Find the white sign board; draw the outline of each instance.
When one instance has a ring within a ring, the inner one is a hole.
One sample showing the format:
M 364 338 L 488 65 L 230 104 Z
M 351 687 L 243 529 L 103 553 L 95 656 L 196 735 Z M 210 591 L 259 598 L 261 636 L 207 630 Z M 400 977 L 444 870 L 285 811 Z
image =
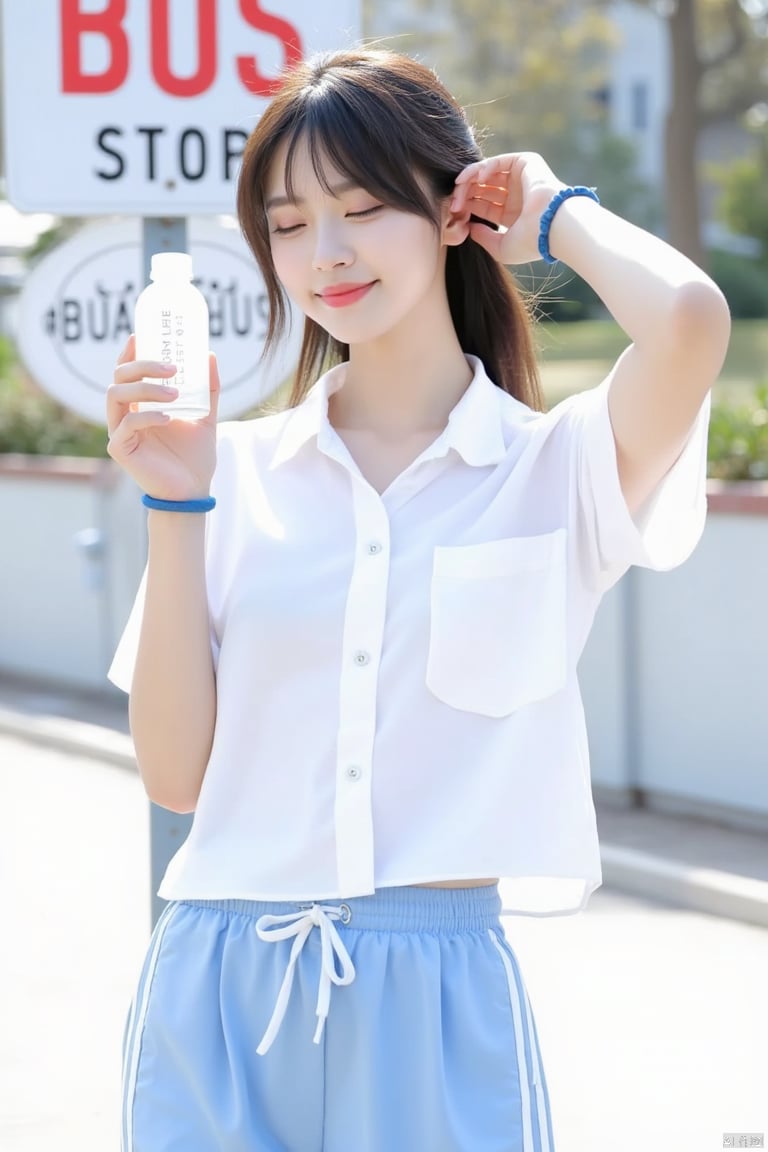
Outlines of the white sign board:
M 112 379 L 117 358 L 133 328 L 134 303 L 144 284 L 143 270 L 142 222 L 137 220 L 120 223 L 90 225 L 44 257 L 28 275 L 19 301 L 17 338 L 20 355 L 33 379 L 47 392 L 84 419 L 105 424 L 105 392 Z M 194 281 L 206 297 L 210 315 L 210 347 L 217 355 L 222 383 L 218 417 L 225 420 L 239 416 L 270 395 L 296 369 L 304 318 L 291 309 L 291 333 L 280 342 L 275 355 L 261 361 L 268 314 L 266 292 L 260 273 L 237 228 L 194 217 L 188 222 L 188 249 L 193 258 Z
M 235 182 L 245 140 L 265 107 L 286 64 L 316 51 L 344 47 L 360 37 L 360 0 L 119 0 L 1 0 L 7 196 L 20 211 L 50 211 L 61 215 L 134 214 L 152 217 L 233 212 Z

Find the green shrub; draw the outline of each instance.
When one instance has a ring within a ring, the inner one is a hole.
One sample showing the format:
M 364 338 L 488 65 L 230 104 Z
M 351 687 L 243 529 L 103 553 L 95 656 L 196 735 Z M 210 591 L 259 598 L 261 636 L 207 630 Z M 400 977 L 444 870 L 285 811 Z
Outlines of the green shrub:
M 19 453 L 37 455 L 63 455 L 96 457 L 106 455 L 106 429 L 81 421 L 51 398 L 41 393 L 18 371 L 5 373 L 0 362 L 0 453 Z
M 713 405 L 709 431 L 708 454 L 708 473 L 710 477 L 730 481 L 768 479 L 768 383 L 755 388 L 754 396 L 749 402 L 740 404 L 730 403 Z
M 0 389 L 2 389 L 2 382 L 10 377 L 15 370 L 17 359 L 15 348 L 12 342 L 6 336 L 0 336 Z
M 733 233 L 755 239 L 760 243 L 763 257 L 768 261 L 768 127 L 761 132 L 755 132 L 755 139 L 759 143 L 755 152 L 714 168 L 721 188 L 720 215 Z
M 768 317 L 768 263 L 741 255 L 720 250 L 714 250 L 709 253 L 709 273 L 727 298 L 733 319 L 756 319 Z

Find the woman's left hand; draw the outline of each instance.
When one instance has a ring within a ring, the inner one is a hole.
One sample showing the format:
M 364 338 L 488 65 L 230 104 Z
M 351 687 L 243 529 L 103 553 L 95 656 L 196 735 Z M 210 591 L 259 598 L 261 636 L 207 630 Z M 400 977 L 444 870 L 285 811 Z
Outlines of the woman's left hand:
M 487 221 L 499 229 L 471 222 L 468 235 L 501 263 L 513 265 L 539 260 L 538 239 L 541 217 L 553 196 L 565 186 L 538 153 L 526 152 L 499 155 L 469 165 L 457 177 L 450 209 L 455 213 L 464 212 Z

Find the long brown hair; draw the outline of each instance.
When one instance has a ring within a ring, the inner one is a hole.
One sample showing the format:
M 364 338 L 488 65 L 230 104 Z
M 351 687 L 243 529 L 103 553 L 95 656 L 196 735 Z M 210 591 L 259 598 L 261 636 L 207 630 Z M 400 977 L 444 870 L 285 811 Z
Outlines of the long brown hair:
M 326 160 L 357 185 L 389 206 L 427 218 L 440 228 L 440 201 L 452 194 L 457 174 L 483 157 L 464 111 L 430 69 L 405 55 L 380 50 L 358 49 L 321 54 L 298 64 L 284 75 L 280 87 L 246 142 L 237 191 L 237 210 L 240 226 L 260 268 L 268 294 L 269 318 L 264 353 L 283 335 L 288 318 L 287 303 L 273 265 L 264 196 L 268 174 L 278 148 L 287 140 L 286 185 L 290 197 L 293 159 L 299 142 L 306 140 L 317 178 L 328 189 L 322 161 Z M 479 356 L 494 383 L 533 408 L 543 408 L 529 310 L 510 273 L 477 244 L 469 239 L 447 250 L 446 287 L 452 320 L 463 352 Z M 303 343 L 290 403 L 298 404 L 322 370 L 349 358 L 349 349 L 310 318 L 305 318 Z

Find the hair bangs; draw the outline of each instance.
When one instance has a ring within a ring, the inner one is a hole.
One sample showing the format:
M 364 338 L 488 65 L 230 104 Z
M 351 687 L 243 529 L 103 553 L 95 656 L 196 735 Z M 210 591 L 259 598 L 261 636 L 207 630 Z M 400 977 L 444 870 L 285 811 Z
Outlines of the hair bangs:
M 412 149 L 388 108 L 369 93 L 364 93 L 364 107 L 361 100 L 346 100 L 340 86 L 330 84 L 321 89 L 315 89 L 304 107 L 301 121 L 293 125 L 286 155 L 284 179 L 288 198 L 295 199 L 294 171 L 297 152 L 302 145 L 306 146 L 314 174 L 324 191 L 334 194 L 334 181 L 339 175 L 391 207 L 425 217 L 437 226 L 439 219 L 438 209 L 419 179 L 418 167 L 414 165 Z M 391 121 L 392 132 L 381 132 L 382 119 Z M 374 136 L 370 124 L 376 124 L 379 129 Z M 388 142 L 382 148 L 382 138 Z

